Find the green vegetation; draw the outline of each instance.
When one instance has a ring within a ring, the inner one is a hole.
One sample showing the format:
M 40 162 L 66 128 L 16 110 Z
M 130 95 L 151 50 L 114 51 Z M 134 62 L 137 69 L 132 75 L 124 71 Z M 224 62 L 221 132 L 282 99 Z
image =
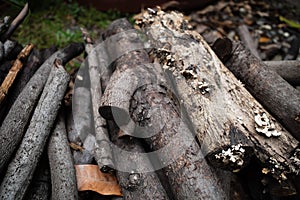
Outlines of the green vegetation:
M 14 34 L 13 38 L 24 45 L 30 42 L 34 44 L 39 48 L 46 48 L 54 45 L 59 48 L 65 46 L 71 42 L 81 42 L 83 38 L 79 27 L 85 27 L 90 33 L 93 38 L 97 39 L 100 33 L 109 23 L 115 19 L 122 17 L 130 18 L 130 15 L 121 13 L 117 11 L 100 12 L 94 8 L 88 8 L 80 6 L 72 1 L 68 3 L 65 1 L 57 0 L 47 5 L 48 6 L 43 5 L 43 7 L 34 5 L 30 13 Z M 17 10 L 21 9 L 19 3 Z M 19 1 L 15 0 L 13 1 L 17 2 Z M 16 6 L 16 3 L 12 4 Z

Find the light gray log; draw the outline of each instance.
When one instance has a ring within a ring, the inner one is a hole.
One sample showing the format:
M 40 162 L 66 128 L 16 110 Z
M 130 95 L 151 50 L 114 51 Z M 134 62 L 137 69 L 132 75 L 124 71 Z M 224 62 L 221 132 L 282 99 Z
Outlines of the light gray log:
M 54 64 L 44 89 L 31 119 L 29 126 L 19 147 L 13 159 L 10 164 L 0 187 L 0 199 L 22 199 L 32 178 L 33 174 L 44 148 L 44 147 L 53 125 L 59 108 L 67 87 L 69 79 L 69 75 L 65 70 L 62 65 L 58 64 L 57 59 Z
M 178 99 L 181 106 L 185 108 L 194 125 L 203 152 L 207 159 L 215 166 L 237 171 L 242 167 L 248 164 L 253 153 L 260 161 L 264 167 L 268 170 L 270 175 L 283 182 L 284 175 L 299 173 L 299 165 L 292 160 L 290 156 L 298 147 L 298 141 L 277 121 L 263 108 L 234 76 L 220 61 L 215 54 L 204 40 L 198 33 L 181 29 L 181 25 L 185 22 L 180 14 L 160 12 L 158 15 L 153 15 L 149 24 L 146 18 L 142 19 L 145 29 L 143 29 L 149 38 L 154 50 L 154 57 L 163 65 L 162 67 L 168 72 L 169 82 L 177 87 L 173 92 Z M 262 119 L 268 121 L 266 126 L 260 123 Z M 236 53 L 236 57 L 244 55 L 242 52 Z M 243 64 L 234 63 L 243 69 Z M 276 95 L 281 91 L 271 93 Z M 170 46 L 166 50 L 165 46 Z M 265 77 L 270 74 L 265 73 Z M 249 66 L 253 66 L 252 62 Z
M 114 166 L 111 147 L 110 146 L 110 141 L 108 133 L 106 124 L 106 120 L 99 114 L 98 109 L 101 104 L 102 91 L 104 90 L 104 86 L 102 85 L 101 78 L 100 64 L 97 57 L 102 55 L 101 51 L 105 49 L 96 49 L 93 44 L 87 33 L 85 31 L 86 39 L 86 43 L 85 48 L 87 53 L 88 53 L 86 70 L 90 71 L 89 72 L 90 82 L 90 88 L 93 116 L 93 122 L 95 129 L 95 136 L 96 140 L 94 153 L 96 161 L 99 167 L 102 172 L 107 172 L 114 171 Z M 102 66 L 103 69 L 108 66 Z
M 0 172 L 6 166 L 12 154 L 16 149 L 22 138 L 26 127 L 30 119 L 30 117 L 43 89 L 49 75 L 52 66 L 55 59 L 62 59 L 63 63 L 64 64 L 70 60 L 70 59 L 79 54 L 83 51 L 83 44 L 72 44 L 54 54 L 50 58 L 46 60 L 27 84 L 18 97 L 4 120 L 0 129 Z
M 49 141 L 48 148 L 48 154 L 50 166 L 51 175 L 52 191 L 52 200 L 61 199 L 78 199 L 78 195 L 76 177 L 75 170 L 71 153 L 67 137 L 66 129 L 65 125 L 65 121 L 64 115 L 62 113 L 58 116 L 54 131 L 53 131 Z

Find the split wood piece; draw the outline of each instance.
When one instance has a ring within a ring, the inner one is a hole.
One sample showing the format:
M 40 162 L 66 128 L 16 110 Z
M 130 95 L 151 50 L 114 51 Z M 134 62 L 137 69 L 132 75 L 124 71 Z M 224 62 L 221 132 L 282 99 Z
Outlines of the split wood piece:
M 77 188 L 76 175 L 72 157 L 67 137 L 64 114 L 62 114 L 63 110 L 62 110 L 58 117 L 55 127 L 50 137 L 48 147 L 48 154 L 50 166 L 51 176 L 52 190 L 52 194 L 51 199 L 78 199 L 78 193 Z
M 24 198 L 24 199 L 37 200 L 49 200 L 51 196 L 51 182 L 50 171 L 49 162 L 47 154 L 47 151 L 44 150 L 42 157 L 38 164 L 34 173 L 33 178 L 31 182 Z
M 34 46 L 33 44 L 27 44 L 29 45 L 25 46 L 18 56 L 9 72 L 1 85 L 0 90 L 0 106 L 4 99 L 5 99 L 10 88 L 15 80 L 16 77 L 19 72 L 22 68 L 24 64 L 24 59 L 29 56 L 30 53 Z
M 35 169 L 40 158 L 51 130 L 55 121 L 56 117 L 67 87 L 69 79 L 69 75 L 61 64 L 56 59 L 44 89 L 42 93 L 36 108 L 30 121 L 30 123 L 22 141 L 14 157 L 10 163 L 0 187 L 0 193 L 1 199 L 22 199 L 32 178 Z
M 41 65 L 53 54 L 57 51 L 56 48 L 50 48 L 40 51 L 34 48 L 33 50 L 28 58 L 28 59 L 25 65 L 21 71 L 20 71 L 18 76 L 11 88 L 5 102 L 5 106 L 0 107 L 0 124 L 4 119 L 13 104 L 30 79 Z
M 143 148 L 141 141 L 137 138 L 129 137 L 131 136 L 117 137 L 120 135 L 120 131 L 122 132 L 114 122 L 110 121 L 109 124 L 109 131 L 111 135 L 114 146 L 113 150 L 115 162 L 117 169 L 116 175 L 121 188 L 124 200 L 138 200 L 143 199 L 147 200 L 158 199 L 158 200 L 169 199 L 167 194 L 160 181 L 154 169 Z
M 78 55 L 83 51 L 83 45 L 79 43 L 75 44 L 71 44 L 68 46 L 52 55 L 49 59 L 47 59 L 30 80 L 20 94 L 12 106 L 9 112 L 4 120 L 0 129 L 0 171 L 2 171 L 7 164 L 13 153 L 16 149 L 22 138 L 33 110 L 37 103 L 41 93 L 47 80 L 55 59 L 61 59 L 63 64 L 66 64 L 69 60 Z
M 92 40 L 86 30 L 82 29 L 84 36 L 86 44 L 85 45 L 85 49 L 88 54 L 86 60 L 85 70 L 88 70 L 89 74 L 90 82 L 90 89 L 93 120 L 94 130 L 96 140 L 95 145 L 94 151 L 95 159 L 102 173 L 109 173 L 113 172 L 115 168 L 114 166 L 112 152 L 110 145 L 110 141 L 106 126 L 106 120 L 99 114 L 98 110 L 101 104 L 102 91 L 105 88 L 102 86 L 101 77 L 100 64 L 98 60 L 98 56 L 101 57 L 102 51 L 97 51 L 92 42 Z M 102 66 L 102 68 L 106 68 L 109 66 Z
M 144 22 L 145 31 L 153 45 L 156 49 L 153 54 L 168 72 L 169 80 L 172 84 L 177 86 L 178 93 L 174 92 L 182 106 L 185 108 L 192 121 L 201 146 L 202 151 L 212 165 L 226 169 L 237 171 L 249 163 L 253 152 L 266 168 L 269 169 L 268 173 L 281 180 L 289 173 L 299 173 L 299 164 L 294 163 L 290 156 L 294 150 L 298 147 L 298 142 L 258 103 L 234 76 L 220 61 L 205 41 L 198 33 L 181 29 L 182 25 L 186 23 L 182 15 L 174 12 L 166 13 L 159 11 L 156 14 L 146 13 L 144 18 L 140 20 Z M 169 45 L 169 49 L 164 48 Z
M 264 61 L 264 65 L 265 63 L 267 65 L 269 69 L 276 71 L 280 76 L 292 85 L 296 86 L 300 86 L 300 61 L 296 60 L 291 60 L 287 61 L 287 60 L 285 61 Z
M 253 55 L 259 59 L 261 59 L 259 53 L 257 49 L 258 45 L 258 43 L 254 41 L 249 31 L 247 26 L 245 25 L 240 25 L 237 30 L 241 40 L 250 51 Z
M 27 15 L 29 11 L 29 3 L 26 3 L 23 8 L 14 20 L 13 20 L 8 29 L 1 37 L 1 42 L 3 42 L 7 40 L 13 33 L 17 28 L 23 21 Z
M 243 82 L 250 93 L 276 118 L 280 121 L 284 127 L 300 142 L 300 92 L 295 89 L 274 71 L 270 69 L 261 61 L 252 55 L 242 44 L 238 43 L 234 43 L 234 50 L 232 56 L 228 61 L 226 65 L 234 74 L 237 78 Z
M 108 120 L 114 120 L 116 124 L 122 131 L 118 132 L 119 140 L 131 136 L 136 137 L 149 138 L 148 134 L 154 130 L 159 136 L 153 136 L 152 140 L 147 144 L 156 150 L 162 148 L 170 142 L 167 138 L 174 136 L 169 134 L 168 129 L 159 133 L 160 121 L 165 119 L 165 118 L 159 118 L 151 119 L 153 126 L 143 129 L 143 125 L 139 124 L 136 129 L 136 122 L 132 121 L 129 111 L 132 97 L 137 90 L 139 91 L 145 89 L 143 86 L 160 85 L 164 85 L 164 81 L 162 77 L 162 71 L 158 71 L 151 63 L 146 51 L 140 48 L 136 50 L 132 47 L 140 47 L 144 46 L 137 34 L 128 34 L 117 40 L 119 44 L 134 50 L 124 54 L 115 61 L 116 68 L 104 93 L 102 100 L 102 105 L 99 109 L 100 114 Z M 215 199 L 225 199 L 227 198 L 220 186 L 215 174 L 211 172 L 201 152 L 199 147 L 190 132 L 186 132 L 188 128 L 184 126 L 186 129 L 182 131 L 180 135 L 185 134 L 190 136 L 189 141 L 185 141 L 189 136 L 180 139 L 176 138 L 168 150 L 158 155 L 159 160 L 151 158 L 152 163 L 159 169 L 164 167 L 164 172 L 168 178 L 173 190 L 173 193 L 176 199 L 185 199 L 191 197 L 203 198 L 207 195 Z M 150 117 L 146 114 L 148 110 L 153 111 L 149 103 L 141 111 L 145 110 L 145 113 L 138 113 L 137 115 L 146 120 Z M 178 142 L 185 144 L 188 143 L 187 147 L 189 152 L 180 150 L 176 151 L 180 146 Z M 168 104 L 172 104 L 172 102 L 164 92 L 163 97 L 167 99 L 168 103 L 161 106 L 169 108 Z M 160 108 L 164 112 L 168 113 L 168 109 Z M 168 121 L 172 120 L 166 114 L 166 120 Z M 160 91 L 151 91 L 158 95 Z M 147 98 L 155 95 L 142 96 Z M 177 158 L 175 152 L 180 153 Z M 190 167 L 183 167 L 186 163 Z M 172 160 L 175 163 L 169 164 Z M 123 50 L 119 49 L 117 51 L 121 52 Z M 144 124 L 149 122 L 140 122 Z M 163 137 L 163 141 L 159 140 Z M 156 111 L 159 108 L 155 107 Z M 175 119 L 178 120 L 178 115 Z M 137 131 L 130 131 L 135 129 Z
M 74 127 L 72 133 L 68 134 L 70 137 L 70 142 L 78 145 L 82 147 L 81 151 L 74 151 L 73 156 L 76 164 L 87 164 L 91 163 L 94 157 L 95 143 L 96 143 L 94 125 L 92 113 L 93 111 L 92 109 L 91 94 L 89 89 L 84 87 L 77 87 L 74 89 L 74 93 L 72 101 L 72 116 L 69 116 L 70 120 L 74 120 L 68 122 L 70 127 Z

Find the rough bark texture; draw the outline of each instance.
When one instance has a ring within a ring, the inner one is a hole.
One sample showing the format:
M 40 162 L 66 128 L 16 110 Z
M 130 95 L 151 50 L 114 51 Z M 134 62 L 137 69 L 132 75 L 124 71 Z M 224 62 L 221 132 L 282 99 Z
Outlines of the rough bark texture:
M 33 174 L 44 148 L 46 142 L 57 115 L 58 110 L 65 93 L 69 80 L 69 76 L 61 64 L 54 63 L 51 72 L 32 117 L 29 126 L 19 147 L 14 157 L 10 163 L 0 188 L 0 193 L 1 199 L 22 199 L 32 178 Z
M 48 157 L 46 153 L 48 152 L 44 150 L 42 157 L 35 170 L 32 181 L 30 184 L 25 196 L 23 199 L 38 200 L 50 200 L 51 196 L 51 183 L 50 170 L 48 158 Z
M 276 71 L 280 76 L 292 85 L 300 86 L 300 61 L 298 60 L 293 60 L 288 61 L 264 61 L 264 65 L 265 63 L 267 65 L 269 69 Z
M 235 49 L 232 56 L 226 65 L 235 75 L 235 76 L 245 84 L 245 86 L 258 101 L 280 122 L 284 125 L 287 130 L 300 142 L 300 92 L 298 91 L 290 85 L 281 77 L 274 71 L 270 69 L 261 61 L 252 55 L 244 46 L 239 43 L 235 43 L 233 49 Z
M 163 86 L 164 81 L 161 75 L 160 67 L 156 68 L 151 64 L 146 51 L 141 49 L 143 45 L 137 34 L 128 34 L 120 40 L 116 40 L 121 44 L 133 50 L 125 53 L 115 61 L 116 70 L 112 76 L 102 98 L 103 103 L 99 110 L 102 116 L 115 121 L 122 131 L 118 133 L 119 140 L 131 136 L 135 137 L 150 138 L 146 139 L 152 151 L 158 150 L 170 143 L 168 150 L 163 150 L 156 154 L 152 155 L 150 159 L 156 168 L 166 167 L 163 170 L 166 175 L 173 190 L 174 197 L 177 199 L 183 199 L 192 198 L 203 199 L 209 197 L 213 199 L 225 199 L 227 198 L 215 174 L 211 171 L 204 158 L 197 143 L 186 125 L 183 125 L 181 130 L 171 127 L 180 125 L 180 118 L 177 114 L 177 110 L 173 107 L 176 100 L 169 98 L 168 93 Z M 160 118 L 158 111 L 159 110 L 166 114 Z M 132 108 L 134 113 L 130 116 L 129 109 Z M 181 149 L 180 142 L 182 142 L 185 149 Z M 171 123 L 162 124 L 165 120 Z M 131 101 L 134 97 L 138 98 Z M 157 134 L 153 137 L 152 133 Z M 181 150 L 176 151 L 177 147 Z M 138 95 L 133 97 L 134 93 Z M 130 117 L 136 120 L 132 121 Z M 190 165 L 185 168 L 184 165 Z M 137 47 L 135 51 L 133 47 Z M 148 100 L 152 102 L 144 102 Z M 164 129 L 160 132 L 160 128 Z M 163 124 L 166 127 L 162 128 Z M 147 92 L 143 93 L 145 89 Z
M 170 83 L 177 86 L 172 92 L 178 98 L 181 108 L 185 108 L 192 121 L 204 154 L 213 165 L 236 171 L 245 166 L 249 163 L 253 152 L 261 162 L 263 166 L 268 169 L 268 173 L 280 180 L 282 175 L 298 173 L 299 164 L 295 163 L 291 155 L 298 146 L 298 142 L 259 104 L 233 75 L 219 60 L 201 36 L 194 32 L 181 29 L 185 23 L 182 15 L 172 12 L 167 14 L 159 11 L 155 14 L 151 14 L 146 18 L 141 18 L 138 22 L 144 28 L 143 30 L 149 38 L 154 48 L 154 57 L 161 63 L 168 73 L 168 77 Z M 259 123 L 266 119 L 267 125 Z M 238 55 L 244 55 L 240 51 Z M 239 63 L 239 67 L 244 66 Z M 280 136 L 276 136 L 279 132 Z M 270 76 L 266 74 L 265 77 Z
M 0 129 L 0 171 L 2 171 L 20 142 L 33 110 L 38 100 L 46 82 L 54 62 L 55 59 L 61 59 L 64 64 L 68 61 L 75 56 L 79 54 L 83 51 L 83 46 L 80 44 L 72 44 L 52 55 L 49 59 L 48 58 L 31 79 L 18 97 L 4 120 Z
M 33 49 L 33 50 L 28 59 L 25 65 L 22 70 L 19 74 L 10 91 L 5 102 L 5 106 L 0 107 L 0 122 L 2 122 L 6 116 L 14 102 L 17 98 L 26 85 L 37 70 L 54 52 L 55 54 L 56 48 L 50 48 L 42 51 L 36 50 L 38 49 Z
M 142 199 L 149 200 L 156 199 L 158 200 L 169 199 L 166 192 L 153 168 L 151 163 L 147 156 L 145 156 L 145 151 L 141 142 L 138 138 L 133 138 L 129 136 L 117 137 L 121 134 L 117 133 L 121 131 L 118 127 L 114 122 L 109 122 L 109 128 L 112 139 L 112 142 L 116 145 L 114 149 L 114 158 L 116 165 L 116 171 L 117 178 L 121 187 L 122 192 L 124 200 L 138 200 Z
M 56 124 L 49 141 L 48 148 L 48 154 L 50 166 L 51 173 L 52 193 L 51 197 L 53 200 L 58 199 L 78 199 L 78 194 L 77 187 L 75 170 L 72 157 L 70 148 L 68 142 L 65 124 L 65 119 L 62 113 L 58 116 Z
M 116 121 L 117 123 L 110 121 L 109 126 L 112 140 L 115 145 L 114 152 L 114 157 L 116 165 L 117 175 L 118 180 L 120 183 L 124 199 L 169 199 L 157 175 L 154 170 L 150 161 L 147 157 L 141 143 L 138 139 L 130 137 L 134 130 L 127 130 L 125 134 L 123 134 L 123 129 L 119 130 L 119 122 L 122 116 L 120 116 Z M 107 120 L 111 120 L 115 119 L 111 111 L 111 106 L 119 110 L 121 106 L 123 112 L 126 113 L 125 120 L 129 119 L 129 107 L 131 95 L 134 92 L 135 86 L 127 89 L 122 86 L 129 86 L 126 84 L 122 84 L 122 82 L 126 76 L 128 81 L 129 74 L 124 71 L 144 63 L 149 63 L 149 59 L 147 55 L 144 51 L 135 51 L 128 53 L 131 50 L 141 49 L 142 45 L 140 43 L 136 33 L 132 30 L 129 35 L 123 33 L 133 28 L 128 21 L 124 19 L 120 19 L 113 22 L 105 32 L 104 37 L 106 39 L 106 45 L 110 61 L 114 61 L 115 71 L 111 78 L 102 98 L 102 105 L 99 110 L 101 115 Z M 120 43 L 122 45 L 116 47 L 114 43 L 108 42 L 109 40 Z M 120 100 L 120 96 L 125 98 Z M 101 66 L 102 68 L 109 66 Z M 122 135 L 126 135 L 123 137 L 119 137 Z

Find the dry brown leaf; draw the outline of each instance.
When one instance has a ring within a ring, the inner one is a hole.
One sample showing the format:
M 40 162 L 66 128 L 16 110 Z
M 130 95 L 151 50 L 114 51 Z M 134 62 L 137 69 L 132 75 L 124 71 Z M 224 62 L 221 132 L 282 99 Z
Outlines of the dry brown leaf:
M 75 165 L 76 174 L 78 191 L 83 191 L 90 190 L 98 193 L 104 195 L 113 195 L 122 196 L 120 187 L 115 176 L 111 174 L 103 173 L 100 171 L 98 165 Z
M 259 43 L 267 43 L 271 41 L 270 38 L 262 36 L 262 37 L 259 38 Z

